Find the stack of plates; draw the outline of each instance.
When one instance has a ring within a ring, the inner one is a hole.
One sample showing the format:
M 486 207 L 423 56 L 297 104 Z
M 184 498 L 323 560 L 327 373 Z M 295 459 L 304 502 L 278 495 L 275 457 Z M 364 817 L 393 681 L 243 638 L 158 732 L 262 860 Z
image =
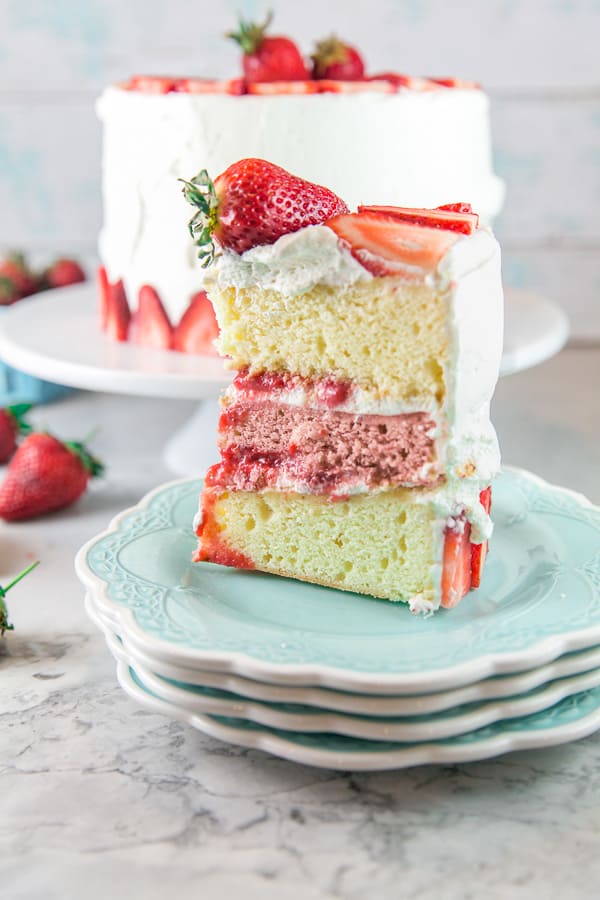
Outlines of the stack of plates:
M 481 759 L 511 750 L 549 746 L 580 738 L 600 727 L 600 511 L 579 495 L 547 484 L 527 472 L 506 469 L 494 485 L 495 534 L 481 589 L 466 597 L 458 608 L 426 618 L 412 616 L 405 606 L 257 573 L 189 562 L 196 540 L 189 527 L 197 508 L 200 481 L 186 480 L 163 486 L 114 520 L 108 530 L 81 548 L 75 565 L 85 587 L 88 613 L 105 634 L 123 688 L 144 706 L 184 721 L 213 736 L 307 764 L 340 769 L 385 769 L 425 763 L 447 763 Z

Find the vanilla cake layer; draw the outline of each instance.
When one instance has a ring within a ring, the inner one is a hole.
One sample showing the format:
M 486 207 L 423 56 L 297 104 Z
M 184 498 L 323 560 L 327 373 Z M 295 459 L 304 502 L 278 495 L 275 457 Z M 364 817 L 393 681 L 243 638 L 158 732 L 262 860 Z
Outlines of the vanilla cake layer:
M 211 284 L 209 290 L 221 331 L 218 346 L 219 352 L 229 358 L 232 369 L 248 368 L 252 372 L 269 371 L 294 373 L 311 380 L 326 376 L 353 383 L 376 400 L 387 397 L 402 401 L 413 409 L 427 409 L 443 403 L 446 391 L 444 368 L 449 358 L 448 302 L 445 296 L 424 285 L 407 283 L 402 279 L 389 277 L 362 280 L 345 287 L 342 302 L 339 290 L 332 286 L 318 284 L 299 294 L 286 294 L 273 289 L 227 287 L 223 289 Z
M 215 483 L 218 466 L 208 470 L 196 532 L 200 541 L 193 560 L 253 569 L 390 600 L 407 602 L 413 612 L 430 612 L 442 605 L 449 608 L 457 604 L 472 584 L 478 584 L 482 564 L 475 561 L 485 555 L 492 526 L 481 496 L 474 486 L 453 493 L 443 486 L 432 488 L 404 488 L 334 499 L 307 494 L 275 491 L 231 491 Z
M 488 97 L 479 90 L 440 87 L 425 91 L 403 89 L 391 95 L 382 93 L 245 96 L 176 93 L 148 94 L 113 86 L 105 90 L 96 107 L 103 126 L 103 179 L 104 221 L 98 245 L 111 283 L 122 277 L 129 300 L 135 305 L 139 287 L 149 283 L 158 291 L 173 321 L 177 321 L 192 295 L 200 288 L 203 276 L 185 228 L 190 214 L 177 181 L 204 167 L 215 177 L 241 157 L 265 158 L 307 180 L 328 186 L 354 208 L 361 203 L 388 203 L 428 208 L 460 199 L 472 203 L 484 221 L 491 221 L 501 207 L 505 186 L 492 170 Z
M 432 600 L 437 592 L 443 542 L 443 524 L 438 521 L 433 503 L 415 502 L 415 492 L 403 489 L 333 501 L 309 495 L 275 492 L 258 493 L 207 488 L 205 492 L 203 520 L 198 530 L 200 542 L 196 560 L 222 562 L 232 559 L 236 565 L 388 599 L 410 601 L 422 594 Z

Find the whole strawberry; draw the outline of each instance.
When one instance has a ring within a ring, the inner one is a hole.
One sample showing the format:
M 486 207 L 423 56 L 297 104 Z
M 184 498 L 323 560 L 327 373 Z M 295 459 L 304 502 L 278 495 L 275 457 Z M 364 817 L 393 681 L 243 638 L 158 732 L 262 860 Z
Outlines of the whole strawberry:
M 70 505 L 84 493 L 90 478 L 103 472 L 101 463 L 91 455 L 81 442 L 62 442 L 50 434 L 36 432 L 26 437 L 17 450 L 9 465 L 5 479 L 0 488 L 0 518 L 10 521 L 29 519 Z
M 365 72 L 364 63 L 361 56 L 355 48 L 343 42 L 333 35 L 330 37 L 317 43 L 315 50 L 311 57 L 313 64 L 312 72 L 313 78 L 318 79 L 345 80 L 350 81 L 363 79 Z
M 17 437 L 21 434 L 28 434 L 31 430 L 31 426 L 25 421 L 24 416 L 31 407 L 31 404 L 18 404 L 0 409 L 0 464 L 4 464 L 10 459 L 17 447 Z
M 205 267 L 213 262 L 215 255 L 214 240 L 221 246 L 241 254 L 252 247 L 274 243 L 281 236 L 311 225 L 321 224 L 336 215 L 348 211 L 347 204 L 329 189 L 304 180 L 263 159 L 250 158 L 234 163 L 212 182 L 206 170 L 202 171 L 189 182 L 184 182 L 184 196 L 198 211 L 189 223 L 190 232 L 199 248 L 198 255 Z
M 269 13 L 263 24 L 259 25 L 241 20 L 238 31 L 226 34 L 239 44 L 243 52 L 243 71 L 246 79 L 251 82 L 261 82 L 305 80 L 310 77 L 306 64 L 297 46 L 291 39 L 281 36 L 264 36 L 271 22 L 273 13 Z
M 0 262 L 0 305 L 9 305 L 35 292 L 38 288 L 38 282 L 30 270 L 23 254 L 13 253 Z
M 45 272 L 43 276 L 43 285 L 48 288 L 58 288 L 67 286 L 85 281 L 86 277 L 85 273 L 77 261 L 69 258 L 56 259 L 52 264 Z

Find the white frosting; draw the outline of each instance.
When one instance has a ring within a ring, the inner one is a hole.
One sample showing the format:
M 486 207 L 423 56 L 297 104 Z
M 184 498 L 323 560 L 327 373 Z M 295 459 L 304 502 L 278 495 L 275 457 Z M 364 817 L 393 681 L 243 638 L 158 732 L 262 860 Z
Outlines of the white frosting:
M 216 277 L 220 286 L 233 286 L 237 288 L 246 288 L 258 284 L 265 288 L 273 289 L 285 296 L 293 296 L 306 292 L 319 283 L 334 287 L 345 288 L 360 280 L 369 280 L 373 277 L 346 249 L 342 248 L 337 237 L 331 229 L 325 226 L 312 226 L 282 237 L 274 244 L 255 247 L 240 255 L 225 250 L 216 269 Z
M 332 188 L 353 208 L 360 203 L 429 207 L 449 202 L 468 201 L 486 222 L 499 212 L 503 196 L 503 184 L 492 172 L 487 98 L 481 91 L 443 88 L 425 92 L 402 90 L 394 95 L 377 93 L 258 96 L 196 95 L 181 93 L 153 95 L 113 87 L 106 90 L 97 105 L 104 128 L 103 180 L 105 220 L 100 239 L 100 254 L 111 279 L 123 278 L 130 302 L 135 307 L 139 285 L 150 282 L 159 292 L 172 318 L 176 320 L 204 279 L 186 226 L 192 212 L 182 195 L 177 178 L 189 178 L 205 167 L 214 177 L 235 161 L 248 155 L 266 158 L 305 178 Z

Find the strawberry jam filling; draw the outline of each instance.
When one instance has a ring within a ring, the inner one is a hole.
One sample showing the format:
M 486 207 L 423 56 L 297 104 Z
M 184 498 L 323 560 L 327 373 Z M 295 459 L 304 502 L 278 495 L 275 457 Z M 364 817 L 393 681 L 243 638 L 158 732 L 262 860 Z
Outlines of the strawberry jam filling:
M 338 494 L 354 487 L 370 490 L 403 485 L 431 485 L 439 478 L 433 435 L 434 421 L 425 413 L 412 413 L 392 416 L 352 414 L 335 410 L 300 407 L 268 400 L 239 399 L 222 411 L 219 426 L 219 440 L 222 461 L 207 473 L 207 483 L 236 490 L 295 489 L 317 494 Z
M 260 400 L 265 398 L 278 399 L 286 392 L 300 390 L 304 393 L 306 403 L 312 406 L 324 407 L 332 409 L 342 405 L 351 397 L 352 387 L 350 383 L 337 380 L 331 376 L 316 380 L 312 380 L 299 375 L 283 372 L 265 371 L 257 373 L 251 373 L 245 368 L 239 371 L 232 383 L 238 398 L 251 400 L 256 399 Z

